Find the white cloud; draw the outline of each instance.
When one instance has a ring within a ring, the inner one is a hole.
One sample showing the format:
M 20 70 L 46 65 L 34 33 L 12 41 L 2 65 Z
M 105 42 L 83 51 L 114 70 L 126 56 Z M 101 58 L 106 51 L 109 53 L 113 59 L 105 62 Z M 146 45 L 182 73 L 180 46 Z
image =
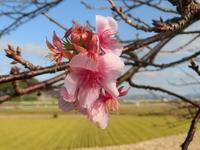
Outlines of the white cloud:
M 31 43 L 27 43 L 23 44 L 17 43 L 13 41 L 1 40 L 0 41 L 0 50 L 2 50 L 8 47 L 6 46 L 9 44 L 15 47 L 19 46 L 21 48 L 22 54 L 28 54 L 32 56 L 32 55 L 37 56 L 47 56 L 49 52 L 49 51 L 44 43 L 44 46 L 36 44 Z
M 27 60 L 34 64 L 34 65 L 47 66 L 53 63 L 45 56 L 48 56 L 49 51 L 45 45 L 44 46 L 36 44 L 30 43 L 21 44 L 14 41 L 4 40 L 0 39 L 0 59 L 1 61 L 0 74 L 5 74 L 9 73 L 10 69 L 12 66 L 10 63 L 13 61 L 9 58 L 5 56 L 4 48 L 5 49 L 6 49 L 8 44 L 12 45 L 15 49 L 18 45 L 21 48 L 22 56 Z

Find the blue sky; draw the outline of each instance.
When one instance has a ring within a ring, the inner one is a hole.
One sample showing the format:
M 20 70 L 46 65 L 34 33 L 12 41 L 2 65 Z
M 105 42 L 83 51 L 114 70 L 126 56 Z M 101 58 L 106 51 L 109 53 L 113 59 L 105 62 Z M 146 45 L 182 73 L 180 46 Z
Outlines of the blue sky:
M 53 30 L 56 31 L 59 36 L 63 36 L 64 32 L 61 28 L 51 22 L 44 16 L 41 15 L 21 26 L 14 31 L 0 39 L 1 43 L 1 49 L 3 49 L 9 42 L 16 46 L 24 47 L 27 49 L 22 49 L 26 55 L 27 50 L 29 55 L 25 56 L 32 61 L 37 61 L 34 63 L 38 63 L 38 57 L 36 54 L 44 54 L 42 60 L 44 56 L 48 51 L 46 48 L 45 41 L 46 37 L 51 40 Z M 90 10 L 86 9 L 83 5 L 81 5 L 79 0 L 66 0 L 54 8 L 48 13 L 51 17 L 56 19 L 56 20 L 67 28 L 70 28 L 72 24 L 72 20 L 76 21 L 83 24 L 88 20 L 89 20 L 91 24 L 95 25 L 95 15 L 111 16 L 111 10 Z M 124 39 L 133 39 L 137 33 L 140 33 L 140 36 L 148 36 L 148 34 L 141 33 L 137 31 L 132 29 L 129 25 L 124 24 L 123 22 L 119 22 L 119 35 Z M 141 16 L 146 21 L 151 23 L 151 18 L 154 17 L 159 18 L 160 16 L 157 11 L 151 11 L 151 9 L 141 8 L 136 11 L 132 12 L 137 16 Z M 85 1 L 95 7 L 100 7 L 102 6 L 109 7 L 109 3 L 104 0 L 89 0 Z M 28 50 L 31 46 L 34 48 L 34 46 L 40 50 L 35 50 L 32 56 L 29 54 L 30 50 Z M 8 24 L 8 19 L 4 19 L 3 23 L 0 26 L 1 27 Z M 2 57 L 3 53 L 1 51 L 0 56 Z M 48 59 L 45 59 L 45 63 L 47 63 Z M 144 12 L 152 12 L 150 13 L 142 13 Z M 37 58 L 35 58 L 35 54 Z M 6 68 L 3 69 L 6 70 Z
M 9 35 L 2 37 L 5 39 L 14 41 L 18 43 L 22 43 L 22 44 L 31 42 L 37 44 L 44 44 L 44 40 L 46 36 L 51 38 L 52 32 L 54 29 L 58 34 L 63 35 L 63 30 L 59 28 L 59 27 L 48 21 L 44 16 L 41 15 L 36 18 L 23 25 Z M 72 20 L 74 20 L 80 23 L 84 24 L 86 20 L 90 20 L 91 24 L 95 25 L 95 15 L 111 16 L 111 11 L 109 10 L 92 10 L 84 9 L 86 8 L 82 5 L 81 5 L 79 0 L 65 0 L 64 2 L 52 9 L 49 13 L 50 16 L 54 18 L 60 23 L 66 27 L 70 27 L 71 25 Z M 152 11 L 147 7 L 142 7 L 133 12 L 135 16 L 141 17 L 146 21 L 151 24 L 151 18 L 153 17 L 157 19 L 161 16 L 165 18 L 171 15 L 168 15 L 162 14 L 157 11 Z M 125 38 L 135 35 L 132 33 L 138 33 L 137 31 L 133 30 L 130 26 L 120 22 L 119 27 L 119 33 L 121 37 Z M 87 2 L 93 6 L 99 7 L 104 6 L 105 6 L 109 7 L 109 3 L 105 0 L 89 0 L 85 2 Z M 0 27 L 3 26 L 2 22 Z M 4 24 L 7 24 L 6 20 Z M 151 13 L 146 13 L 149 12 Z
M 5 36 L 0 39 L 0 49 L 6 48 L 6 44 L 11 44 L 14 46 L 20 46 L 25 57 L 32 62 L 39 65 L 46 66 L 53 63 L 46 57 L 48 54 L 48 49 L 46 48 L 45 41 L 46 37 L 51 40 L 53 30 L 56 31 L 59 36 L 62 37 L 64 32 L 61 28 L 51 22 L 44 16 L 41 15 L 21 26 L 16 30 Z M 56 19 L 56 20 L 67 28 L 70 28 L 72 24 L 72 20 L 84 24 L 88 19 L 92 25 L 95 25 L 95 15 L 111 16 L 111 10 L 90 10 L 86 9 L 83 5 L 81 5 L 79 0 L 66 0 L 54 8 L 48 13 L 51 17 Z M 168 80 L 171 80 L 173 82 L 179 82 L 179 75 L 182 79 L 187 77 L 180 71 L 180 67 L 183 69 L 188 70 L 187 65 L 183 65 L 178 68 L 174 68 L 166 70 L 160 73 L 155 72 L 149 73 L 140 73 L 134 77 L 134 81 L 139 82 L 137 83 L 151 84 L 168 88 L 175 88 L 168 84 Z M 135 16 L 140 17 L 150 24 L 152 19 L 157 19 L 161 16 L 166 19 L 173 15 L 167 14 L 163 14 L 157 11 L 150 9 L 147 7 L 140 7 L 140 8 L 132 12 Z M 140 32 L 127 25 L 123 21 L 119 23 L 119 35 L 124 39 L 133 39 L 138 32 L 142 38 L 151 35 L 146 33 Z M 2 60 L 2 64 L 0 67 L 0 72 L 1 74 L 9 72 L 8 68 L 10 60 L 4 57 L 4 51 L 0 50 L 0 59 Z M 93 6 L 98 7 L 104 6 L 109 7 L 109 3 L 104 0 L 88 0 L 84 2 L 87 2 Z M 184 54 L 180 55 L 175 55 L 172 57 L 168 57 L 165 55 L 161 56 L 160 59 L 155 61 L 159 63 L 164 62 L 178 58 Z M 189 93 L 193 91 L 192 88 L 183 87 L 174 89 L 182 93 Z M 168 49 L 178 46 L 177 43 L 182 44 L 181 41 L 174 40 L 171 44 L 165 48 Z M 8 22 L 5 20 L 0 26 L 1 27 Z M 47 76 L 42 76 L 38 79 L 45 79 Z M 164 2 L 163 6 L 168 6 L 170 5 Z M 136 90 L 135 90 L 136 93 L 142 93 Z M 173 72 L 170 77 L 168 75 Z M 185 55 L 190 55 L 187 52 Z

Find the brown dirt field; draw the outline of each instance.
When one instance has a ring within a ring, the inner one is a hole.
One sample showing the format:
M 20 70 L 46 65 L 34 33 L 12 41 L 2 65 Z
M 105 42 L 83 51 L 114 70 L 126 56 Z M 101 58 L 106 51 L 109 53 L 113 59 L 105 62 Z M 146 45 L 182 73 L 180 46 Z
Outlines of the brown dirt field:
M 147 141 L 141 142 L 136 144 L 126 145 L 116 146 L 112 146 L 100 148 L 87 148 L 77 149 L 80 150 L 181 150 L 180 146 L 184 140 L 186 135 L 180 134 L 182 135 L 175 135 L 167 137 L 159 138 Z M 189 148 L 189 150 L 200 150 L 200 132 L 197 132 Z

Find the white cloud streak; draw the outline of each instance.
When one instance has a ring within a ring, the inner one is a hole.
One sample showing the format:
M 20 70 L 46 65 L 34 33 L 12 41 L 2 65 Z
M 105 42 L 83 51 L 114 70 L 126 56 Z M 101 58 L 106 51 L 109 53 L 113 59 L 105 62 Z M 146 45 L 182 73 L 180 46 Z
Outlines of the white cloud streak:
M 21 49 L 23 54 L 28 54 L 32 56 L 32 55 L 37 56 L 47 56 L 49 52 L 49 51 L 46 46 L 44 42 L 44 46 L 32 43 L 28 43 L 22 44 L 14 42 L 15 41 L 0 40 L 0 50 L 2 50 L 8 47 L 6 46 L 9 44 L 15 47 L 19 46 Z

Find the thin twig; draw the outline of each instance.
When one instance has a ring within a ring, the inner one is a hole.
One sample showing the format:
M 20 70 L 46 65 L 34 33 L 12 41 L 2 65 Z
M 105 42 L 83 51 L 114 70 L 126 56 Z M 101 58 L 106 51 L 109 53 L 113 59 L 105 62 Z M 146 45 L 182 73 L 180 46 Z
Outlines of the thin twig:
M 133 87 L 141 89 L 151 90 L 158 91 L 169 94 L 170 95 L 174 96 L 184 101 L 185 102 L 186 102 L 194 106 L 195 107 L 200 108 L 200 105 L 195 102 L 194 102 L 187 98 L 176 93 L 159 87 L 157 87 L 146 85 L 139 85 L 134 83 L 130 80 L 129 79 L 129 84 Z
M 69 30 L 57 21 L 51 17 L 46 13 L 41 13 L 47 18 L 49 18 L 47 19 L 57 25 L 64 30 L 66 31 Z
M 130 18 L 121 11 L 120 10 L 115 4 L 112 0 L 108 0 L 111 6 L 111 9 L 117 13 L 125 22 L 135 28 L 146 32 L 150 32 L 154 30 L 152 28 L 148 28 L 144 26 L 139 25 L 131 21 Z

